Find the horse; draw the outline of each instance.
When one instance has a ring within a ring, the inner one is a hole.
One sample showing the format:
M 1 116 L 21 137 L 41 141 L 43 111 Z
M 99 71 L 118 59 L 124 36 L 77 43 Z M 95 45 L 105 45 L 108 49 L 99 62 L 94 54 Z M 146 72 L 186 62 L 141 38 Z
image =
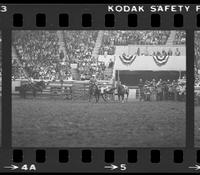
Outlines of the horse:
M 120 100 L 120 96 L 122 99 L 122 103 L 124 103 L 125 94 L 126 96 L 127 94 L 126 102 L 128 100 L 129 94 L 129 89 L 126 85 L 118 84 L 117 87 L 117 92 L 119 102 Z
M 111 87 L 112 88 L 106 87 L 98 87 L 98 85 L 96 84 L 91 84 L 89 87 L 89 103 L 91 100 L 92 96 L 94 96 L 96 100 L 96 104 L 99 100 L 101 96 L 102 98 L 105 102 L 108 102 L 109 98 L 109 95 L 114 95 L 114 90 L 117 88 Z
M 91 100 L 93 95 L 94 96 L 96 100 L 96 104 L 99 100 L 99 99 L 101 92 L 97 85 L 98 84 L 93 83 L 95 84 L 91 84 L 89 87 L 89 103 Z
M 107 102 L 109 100 L 113 100 L 114 95 L 115 93 L 115 89 L 117 88 L 108 86 L 104 87 L 104 86 L 100 88 L 100 94 L 105 102 Z
M 34 83 L 30 82 L 22 85 L 21 86 L 19 90 L 20 95 L 22 98 L 26 98 L 27 91 L 31 91 L 34 98 L 35 96 L 36 98 L 37 92 L 41 92 L 42 94 L 43 89 L 45 89 L 47 84 L 43 81 L 38 81 L 40 82 L 32 82 Z

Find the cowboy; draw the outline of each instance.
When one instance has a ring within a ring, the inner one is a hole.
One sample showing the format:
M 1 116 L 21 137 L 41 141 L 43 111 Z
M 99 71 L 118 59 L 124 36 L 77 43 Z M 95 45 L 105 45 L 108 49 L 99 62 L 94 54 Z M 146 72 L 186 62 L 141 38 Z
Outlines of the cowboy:
M 150 91 L 150 87 L 148 85 L 144 85 L 143 91 L 145 98 L 144 97 L 145 101 L 150 101 L 150 96 L 151 92 Z
M 92 75 L 92 76 L 89 81 L 89 88 L 91 92 L 92 90 L 95 84 L 96 86 L 97 82 L 95 75 Z
M 89 84 L 91 85 L 95 85 L 97 81 L 95 75 L 91 75 L 93 76 L 90 78 Z
M 140 79 L 139 82 L 138 86 L 139 88 L 139 95 L 140 93 L 139 98 L 140 101 L 144 100 L 144 84 L 142 79 Z

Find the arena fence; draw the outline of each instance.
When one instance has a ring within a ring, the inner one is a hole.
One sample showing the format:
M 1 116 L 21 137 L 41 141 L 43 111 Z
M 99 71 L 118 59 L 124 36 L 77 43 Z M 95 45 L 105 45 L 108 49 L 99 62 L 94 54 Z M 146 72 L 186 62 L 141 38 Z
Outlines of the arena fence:
M 61 97 L 71 99 L 88 99 L 89 82 L 88 80 L 82 81 L 70 80 L 72 81 L 63 81 L 63 83 L 59 82 L 61 81 L 50 82 L 47 87 L 43 90 L 42 94 L 39 93 L 39 95 L 44 95 L 54 97 Z M 12 94 L 14 95 L 18 95 L 19 93 L 19 91 L 18 90 L 21 85 L 28 82 L 29 81 L 25 79 L 21 80 L 22 79 L 18 79 L 14 81 L 12 81 Z M 101 80 L 103 81 L 98 81 L 98 83 L 101 87 L 102 86 L 106 85 L 111 86 L 113 85 L 111 81 Z M 35 82 L 41 80 L 34 80 Z

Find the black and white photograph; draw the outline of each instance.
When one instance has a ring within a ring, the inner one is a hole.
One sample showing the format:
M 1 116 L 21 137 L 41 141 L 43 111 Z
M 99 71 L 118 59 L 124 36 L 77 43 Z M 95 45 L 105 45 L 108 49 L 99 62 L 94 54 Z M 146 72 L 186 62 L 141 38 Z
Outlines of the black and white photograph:
M 199 147 L 200 145 L 200 31 L 195 31 L 195 35 L 194 33 L 195 38 L 194 41 L 195 41 L 194 46 L 195 56 L 194 63 L 195 81 L 194 85 L 195 95 L 195 146 Z
M 2 98 L 2 49 L 1 51 L 2 47 L 2 41 L 1 30 L 0 32 L 0 144 L 1 146 L 1 141 L 2 135 L 1 137 L 2 131 L 2 125 L 1 127 L 2 123 L 2 121 L 1 123 L 2 119 L 1 117 L 2 117 L 1 103 L 2 104 L 1 100 Z
M 181 147 L 185 147 L 186 123 L 186 32 L 181 30 L 13 30 L 12 35 L 12 146 L 17 147 Z M 199 56 L 200 31 L 196 38 L 196 61 L 199 65 Z M 196 89 L 199 93 L 199 66 L 196 66 Z M 200 107 L 196 106 L 196 113 L 200 113 Z M 200 97 L 197 92 L 197 100 Z

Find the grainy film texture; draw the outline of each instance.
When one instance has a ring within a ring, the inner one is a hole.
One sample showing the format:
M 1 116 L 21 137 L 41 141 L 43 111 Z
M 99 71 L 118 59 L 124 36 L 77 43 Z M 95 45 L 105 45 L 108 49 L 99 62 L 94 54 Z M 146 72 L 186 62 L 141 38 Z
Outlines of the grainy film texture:
M 134 30 L 130 31 L 114 30 L 110 31 L 104 30 L 60 30 L 56 31 L 38 30 L 17 30 L 12 32 L 12 140 L 13 146 L 22 147 L 181 147 L 185 146 L 186 90 L 186 35 L 185 31 L 170 31 Z
M 2 122 L 2 112 L 1 107 L 2 101 L 1 103 L 2 95 L 2 35 L 0 30 L 0 145 L 1 145 L 2 131 L 2 125 L 1 127 L 2 123 L 1 120 Z
M 196 86 L 194 87 L 195 93 L 195 146 L 200 146 L 200 31 L 195 31 L 195 40 L 194 38 L 195 44 L 195 64 L 194 62 L 195 81 L 194 85 Z

